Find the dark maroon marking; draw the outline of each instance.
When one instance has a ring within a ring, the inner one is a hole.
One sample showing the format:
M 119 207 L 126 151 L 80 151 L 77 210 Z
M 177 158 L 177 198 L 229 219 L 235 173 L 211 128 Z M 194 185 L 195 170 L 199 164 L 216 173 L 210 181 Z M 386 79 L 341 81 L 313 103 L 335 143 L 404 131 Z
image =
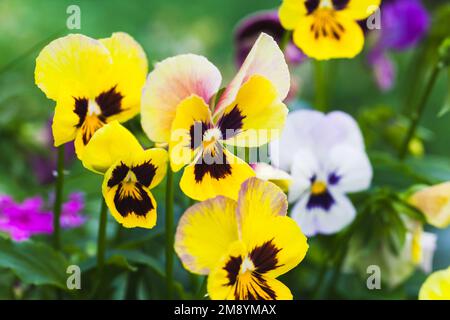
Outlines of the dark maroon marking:
M 190 146 L 192 150 L 194 150 L 201 146 L 203 140 L 203 136 L 204 134 L 210 127 L 209 125 L 203 122 L 199 121 L 196 121 L 190 128 Z
M 335 203 L 334 199 L 328 190 L 326 190 L 322 193 L 318 194 L 311 194 L 307 203 L 307 209 L 310 210 L 319 208 L 324 210 L 328 212 Z
M 88 100 L 84 98 L 74 98 L 75 102 L 74 113 L 78 116 L 79 120 L 77 124 L 75 126 L 76 128 L 80 128 L 83 124 L 85 120 L 87 114 L 88 106 Z
M 242 129 L 243 125 L 243 119 L 247 118 L 245 117 L 239 109 L 237 105 L 228 113 L 223 115 L 219 120 L 217 124 L 222 134 L 223 139 L 228 139 L 236 135 Z
M 195 165 L 194 168 L 195 182 L 199 183 L 203 180 L 204 176 L 208 173 L 210 174 L 211 178 L 218 180 L 222 179 L 231 174 L 231 167 L 223 151 L 222 147 L 219 144 L 217 147 L 217 151 L 214 157 L 210 156 L 213 158 L 206 160 L 201 157 Z
M 107 91 L 102 93 L 95 99 L 101 110 L 101 117 L 107 118 L 114 115 L 118 114 L 123 111 L 121 104 L 123 98 L 122 94 L 117 91 L 115 86 Z
M 332 0 L 332 3 L 335 10 L 342 10 L 346 8 L 349 2 L 349 0 Z
M 116 166 L 113 171 L 111 175 L 111 177 L 108 181 L 108 187 L 111 188 L 121 183 L 125 178 L 129 171 L 129 169 L 125 164 L 121 163 L 119 164 L 121 165 Z
M 269 286 L 266 281 L 261 274 L 260 274 L 253 272 L 252 275 L 256 280 L 256 282 L 260 290 L 261 290 L 266 294 L 272 299 L 275 300 L 277 296 L 276 295 L 275 291 L 271 288 Z M 259 291 L 254 289 L 253 282 L 251 285 L 253 290 L 256 295 L 251 294 L 249 289 L 248 292 L 248 299 L 251 300 L 262 300 L 265 298 L 257 292 Z
M 320 0 L 306 0 L 304 4 L 307 10 L 307 14 L 310 14 L 314 12 L 318 7 L 320 3 Z
M 114 198 L 114 203 L 118 212 L 124 217 L 126 217 L 130 214 L 133 213 L 139 216 L 144 216 L 150 211 L 155 208 L 149 196 L 145 191 L 140 183 L 135 183 L 134 186 L 138 196 L 136 198 L 132 195 L 121 196 L 121 192 L 123 187 L 123 183 L 120 183 L 116 191 Z
M 259 274 L 263 274 L 267 272 L 275 269 L 282 266 L 278 264 L 277 254 L 282 250 L 274 246 L 273 239 L 264 243 L 260 246 L 254 248 L 251 252 L 249 256 L 253 263 L 255 267 L 255 271 L 259 273 Z
M 156 166 L 152 164 L 150 160 L 147 161 L 137 166 L 131 168 L 132 171 L 135 175 L 139 183 L 146 187 L 149 187 L 156 173 Z
M 240 269 L 242 262 L 243 261 L 241 256 L 236 257 L 232 256 L 230 258 L 223 269 L 228 272 L 227 273 L 228 283 L 223 286 L 232 286 L 236 283 L 238 275 L 239 275 Z

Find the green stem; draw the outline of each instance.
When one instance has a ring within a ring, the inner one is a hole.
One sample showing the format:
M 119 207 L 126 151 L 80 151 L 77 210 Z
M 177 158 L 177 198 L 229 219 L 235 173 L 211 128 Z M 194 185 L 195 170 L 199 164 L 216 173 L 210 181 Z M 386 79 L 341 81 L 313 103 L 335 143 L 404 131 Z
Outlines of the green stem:
M 58 250 L 60 249 L 61 241 L 60 242 L 61 233 L 60 218 L 63 199 L 64 174 L 64 165 L 65 149 L 64 145 L 60 145 L 57 150 L 57 173 L 55 187 L 55 197 L 53 213 L 53 241 L 55 249 Z
M 99 223 L 98 235 L 97 248 L 97 267 L 100 279 L 102 276 L 105 263 L 106 240 L 107 222 L 107 206 L 103 198 L 102 199 L 100 212 Z
M 324 62 L 315 60 L 314 62 L 315 86 L 315 98 L 314 103 L 316 109 L 323 112 L 327 110 L 327 86 L 325 74 L 325 68 Z
M 441 63 L 437 63 L 434 67 L 425 89 L 424 93 L 411 117 L 411 122 L 405 138 L 400 150 L 399 157 L 402 161 L 405 158 L 408 152 L 408 148 L 412 139 L 414 138 L 417 129 L 424 112 L 427 105 L 427 102 L 438 77 L 439 73 L 442 68 Z
M 207 291 L 207 283 L 208 277 L 206 276 L 204 276 L 202 280 L 200 288 L 198 290 L 197 295 L 196 293 L 197 299 L 204 299 L 205 296 Z
M 168 300 L 173 298 L 173 281 L 174 249 L 174 236 L 173 232 L 174 218 L 173 204 L 174 200 L 173 187 L 173 173 L 171 169 L 169 163 L 167 172 L 166 191 L 166 230 L 166 283 Z
M 285 51 L 290 40 L 292 35 L 292 31 L 286 29 L 283 35 L 279 44 L 279 46 L 282 52 L 286 52 Z

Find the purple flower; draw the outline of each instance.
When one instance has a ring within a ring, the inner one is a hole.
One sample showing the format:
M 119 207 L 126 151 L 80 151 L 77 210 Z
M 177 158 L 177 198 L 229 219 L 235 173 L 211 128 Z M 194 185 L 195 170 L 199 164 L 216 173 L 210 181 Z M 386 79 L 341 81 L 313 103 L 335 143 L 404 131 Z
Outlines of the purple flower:
M 17 203 L 10 197 L 6 195 L 0 195 L 0 231 L 7 233 L 15 241 L 24 241 L 37 234 L 51 234 L 53 231 L 53 215 L 51 211 L 47 210 L 43 199 L 39 197 L 28 198 L 21 203 Z M 72 228 L 80 226 L 85 222 L 86 218 L 80 214 L 84 207 L 84 200 L 81 194 L 75 193 L 69 196 L 69 201 L 63 204 L 61 216 L 61 224 L 63 228 Z
M 281 24 L 278 16 L 278 12 L 275 10 L 273 11 L 262 11 L 243 19 L 238 25 L 235 33 L 236 55 L 236 63 L 241 66 L 259 35 L 263 32 L 270 35 L 279 43 L 283 36 L 285 31 Z M 285 54 L 287 62 L 294 65 L 302 63 L 307 58 L 302 51 L 295 46 L 291 40 L 285 50 Z
M 51 127 L 51 120 L 43 130 L 42 135 L 43 146 L 45 150 L 50 151 L 45 154 L 37 154 L 31 155 L 30 159 L 31 166 L 36 177 L 38 182 L 41 184 L 49 184 L 53 182 L 55 178 L 54 173 L 56 171 L 57 163 L 57 149 L 53 145 L 53 139 Z M 69 165 L 75 157 L 74 145 L 72 141 L 66 144 L 65 151 L 65 166 Z
M 422 4 L 420 0 L 391 0 L 385 2 L 381 9 L 381 33 L 378 45 L 382 49 L 406 50 L 416 45 L 421 40 L 428 30 L 430 22 L 429 15 L 426 9 Z
M 381 90 L 387 91 L 393 87 L 395 80 L 395 70 L 391 61 L 387 53 L 392 50 L 397 51 L 405 50 L 414 47 L 425 35 L 428 30 L 430 23 L 429 14 L 422 4 L 420 0 L 384 0 L 381 9 L 381 29 L 378 34 L 378 38 L 368 57 L 368 62 L 373 68 L 376 81 Z

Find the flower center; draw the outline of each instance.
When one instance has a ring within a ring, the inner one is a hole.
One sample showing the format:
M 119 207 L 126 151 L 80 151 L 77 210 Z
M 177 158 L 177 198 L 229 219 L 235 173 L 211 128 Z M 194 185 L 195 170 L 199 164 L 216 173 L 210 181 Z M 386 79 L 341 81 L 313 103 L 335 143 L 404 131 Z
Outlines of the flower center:
M 88 104 L 88 109 L 87 114 L 88 116 L 95 115 L 99 115 L 101 114 L 101 110 L 99 106 L 95 100 L 91 99 L 89 99 Z
M 248 272 L 250 273 L 255 270 L 255 268 L 254 264 L 250 258 L 248 257 L 246 257 L 243 261 L 241 265 L 241 267 L 240 274 L 242 275 Z
M 311 32 L 313 33 L 316 40 L 320 38 L 330 38 L 339 41 L 345 31 L 344 26 L 338 21 L 336 17 L 336 13 L 331 4 L 331 8 L 328 5 L 321 5 L 320 9 L 316 10 L 314 13 L 314 22 L 311 26 Z
M 213 147 L 218 140 L 222 139 L 222 134 L 219 128 L 211 128 L 206 131 L 203 136 L 203 142 L 202 140 L 203 148 L 205 149 L 209 149 Z
M 327 189 L 327 185 L 325 182 L 321 181 L 316 181 L 312 184 L 311 189 L 311 193 L 314 195 L 323 194 Z
M 320 8 L 332 8 L 333 6 L 332 1 L 330 0 L 321 0 L 320 3 Z

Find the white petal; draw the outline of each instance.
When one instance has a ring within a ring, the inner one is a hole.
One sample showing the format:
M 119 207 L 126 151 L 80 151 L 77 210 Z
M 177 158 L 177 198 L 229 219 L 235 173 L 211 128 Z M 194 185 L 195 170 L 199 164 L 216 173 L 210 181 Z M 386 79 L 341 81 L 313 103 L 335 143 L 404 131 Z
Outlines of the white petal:
M 337 145 L 330 150 L 329 156 L 326 162 L 326 169 L 329 174 L 334 173 L 340 178 L 338 182 L 335 186 L 331 186 L 329 187 L 344 193 L 361 191 L 369 188 L 372 180 L 373 172 L 369 159 L 364 150 L 356 148 L 351 145 Z
M 424 272 L 429 273 L 432 271 L 433 263 L 433 259 L 436 248 L 437 237 L 435 234 L 427 232 L 423 232 L 421 238 L 422 255 L 422 259 L 420 263 L 420 267 Z
M 304 147 L 312 148 L 314 145 L 312 134 L 312 130 L 320 120 L 325 116 L 321 112 L 310 110 L 299 110 L 294 112 L 289 113 L 282 133 L 280 139 L 270 144 L 270 156 L 273 164 L 285 171 L 290 170 L 296 151 Z
M 300 110 L 289 113 L 285 127 L 279 140 L 272 143 L 270 147 L 272 163 L 284 170 L 288 170 L 293 160 L 293 156 L 298 149 L 306 146 L 312 148 L 323 157 L 327 156 L 331 148 L 338 144 L 347 144 L 359 149 L 364 150 L 364 143 L 362 135 L 357 123 L 350 115 L 340 111 L 332 112 L 326 115 L 320 112 L 312 110 Z
M 325 150 L 337 144 L 348 144 L 360 149 L 364 149 L 364 142 L 362 134 L 356 121 L 349 114 L 339 111 L 329 113 L 325 116 L 314 126 L 312 134 L 314 140 L 317 145 Z
M 309 237 L 313 236 L 317 234 L 316 219 L 315 211 L 308 210 L 306 206 L 310 195 L 309 193 L 303 196 L 294 206 L 291 211 L 291 216 L 297 223 L 301 229 L 305 236 Z
M 311 178 L 318 175 L 320 168 L 318 160 L 312 150 L 305 148 L 298 150 L 295 154 L 294 160 L 292 164 L 291 172 L 292 182 L 289 190 L 288 199 L 290 203 L 298 199 L 304 192 L 308 191 L 311 186 Z
M 338 193 L 332 193 L 335 203 L 329 211 L 322 210 L 318 209 L 313 210 L 315 216 L 317 232 L 321 234 L 333 234 L 338 232 L 344 228 L 351 223 L 354 219 L 356 215 L 356 211 L 353 205 L 349 199 L 345 196 Z

